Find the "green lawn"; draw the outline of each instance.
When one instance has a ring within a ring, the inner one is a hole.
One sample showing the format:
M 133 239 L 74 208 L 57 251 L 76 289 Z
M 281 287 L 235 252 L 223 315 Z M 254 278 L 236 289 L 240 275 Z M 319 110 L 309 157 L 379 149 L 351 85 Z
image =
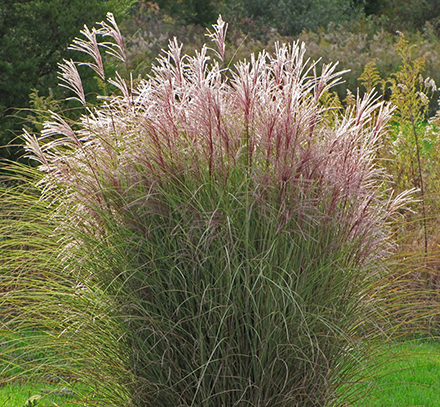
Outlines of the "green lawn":
M 62 386 L 54 384 L 35 383 L 17 384 L 10 384 L 0 387 L 0 407 L 22 407 L 27 406 L 50 407 L 61 407 L 77 405 L 75 402 L 76 401 L 81 390 L 78 386 Z M 29 402 L 34 398 L 35 400 L 33 404 Z
M 367 396 L 356 404 L 357 407 L 440 407 L 440 343 L 432 342 L 419 342 L 417 343 L 408 343 L 396 345 L 388 350 L 397 358 L 384 363 L 376 372 L 377 376 Z
M 36 331 L 28 331 L 30 332 L 12 333 L 10 332 L 0 335 L 0 407 L 22 407 L 26 406 L 33 407 L 62 407 L 75 405 L 75 401 L 79 400 L 81 392 L 87 392 L 86 388 L 80 386 L 69 378 L 60 377 L 56 374 L 45 374 L 43 379 L 39 381 L 35 378 L 29 377 L 20 366 L 26 366 L 27 362 L 33 361 L 44 365 L 47 356 L 51 354 L 51 350 L 45 349 L 44 346 L 38 346 L 39 338 L 43 336 Z M 16 374 L 18 378 L 11 383 L 8 381 Z M 9 365 L 13 367 L 5 368 Z

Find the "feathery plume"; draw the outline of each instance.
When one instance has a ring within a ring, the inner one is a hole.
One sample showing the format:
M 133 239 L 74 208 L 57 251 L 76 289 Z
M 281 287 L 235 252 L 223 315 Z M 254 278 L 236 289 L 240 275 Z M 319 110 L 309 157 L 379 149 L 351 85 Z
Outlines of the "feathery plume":
M 106 53 L 115 57 L 121 60 L 121 61 L 125 61 L 126 57 L 123 44 L 123 39 L 118 26 L 116 22 L 113 14 L 109 12 L 107 15 L 107 19 L 110 25 L 103 21 L 97 24 L 102 27 L 95 32 L 103 36 L 109 36 L 113 38 L 117 43 L 107 42 L 99 43 L 99 46 L 106 48 Z
M 88 66 L 94 70 L 101 78 L 103 80 L 105 80 L 105 76 L 102 58 L 100 53 L 96 36 L 97 30 L 94 28 L 90 31 L 88 27 L 84 24 L 84 29 L 79 32 L 86 37 L 86 40 L 77 37 L 73 40 L 73 44 L 68 47 L 68 49 L 83 52 L 89 55 L 94 59 L 95 63 L 89 63 L 83 62 L 78 65 L 83 65 Z
M 86 106 L 86 101 L 83 87 L 81 78 L 75 64 L 71 59 L 70 61 L 63 59 L 64 63 L 57 63 L 60 70 L 58 78 L 65 83 L 60 83 L 60 86 L 64 87 L 74 92 L 78 96 L 69 98 L 66 100 L 77 100 L 84 106 Z
M 211 33 L 208 28 L 208 34 L 206 34 L 216 45 L 218 49 L 216 53 L 222 61 L 224 61 L 225 51 L 226 44 L 225 43 L 228 24 L 224 22 L 221 15 L 219 15 L 217 22 L 218 23 L 213 25 L 214 31 L 215 32 Z
M 40 140 L 42 140 L 62 135 L 64 137 L 58 140 L 66 141 L 66 144 L 74 143 L 75 146 L 81 148 L 81 144 L 72 128 L 68 124 L 64 118 L 57 114 L 51 111 L 48 111 L 51 113 L 51 117 L 53 121 L 45 121 L 43 131 L 42 129 Z

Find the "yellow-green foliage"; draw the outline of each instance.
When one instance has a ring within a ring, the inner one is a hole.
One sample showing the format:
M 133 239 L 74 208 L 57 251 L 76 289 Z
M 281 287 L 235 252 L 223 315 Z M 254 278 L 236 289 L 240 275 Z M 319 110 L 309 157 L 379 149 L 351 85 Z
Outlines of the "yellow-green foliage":
M 423 78 L 422 73 L 424 72 L 427 54 L 423 55 L 417 59 L 413 59 L 412 52 L 414 45 L 410 45 L 401 33 L 395 48 L 401 60 L 399 70 L 391 75 L 389 79 L 391 94 L 390 100 L 397 108 L 397 116 L 400 123 L 408 121 L 417 124 L 425 120 L 427 109 L 429 102 L 430 83 Z
M 434 227 L 429 219 L 434 217 L 439 208 L 438 202 L 438 196 L 440 173 L 440 144 L 438 134 L 438 113 L 432 120 L 428 120 L 429 108 L 437 90 L 435 80 L 424 76 L 428 53 L 420 55 L 420 51 L 416 45 L 409 42 L 402 33 L 399 33 L 399 39 L 395 46 L 395 51 L 400 59 L 397 71 L 390 74 L 386 80 L 382 80 L 379 72 L 374 61 L 368 63 L 359 79 L 366 89 L 381 86 L 384 97 L 388 96 L 390 101 L 396 108 L 388 138 L 384 141 L 384 146 L 380 154 L 383 163 L 392 177 L 395 187 L 399 191 L 414 188 L 419 189 L 420 205 L 417 209 L 423 231 L 420 235 L 427 252 L 429 243 L 433 241 Z M 414 57 L 415 52 L 418 56 Z
M 373 88 L 377 89 L 382 88 L 383 92 L 385 91 L 386 82 L 381 77 L 376 65 L 376 61 L 371 61 L 366 64 L 364 70 L 362 74 L 359 78 L 359 80 L 365 88 L 367 92 L 373 91 Z

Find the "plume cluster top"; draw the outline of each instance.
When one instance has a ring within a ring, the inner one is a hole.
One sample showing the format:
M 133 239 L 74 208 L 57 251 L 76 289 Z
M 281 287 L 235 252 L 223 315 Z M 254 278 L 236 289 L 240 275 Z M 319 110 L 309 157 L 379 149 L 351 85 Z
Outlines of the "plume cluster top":
M 200 183 L 208 181 L 228 188 L 232 174 L 241 171 L 251 184 L 257 203 L 274 194 L 284 219 L 295 217 L 308 224 L 315 222 L 336 222 L 348 237 L 365 236 L 364 256 L 367 257 L 383 244 L 386 234 L 381 226 L 404 200 L 403 196 L 388 199 L 384 193 L 382 171 L 375 163 L 375 154 L 393 109 L 370 93 L 356 100 L 355 105 L 339 115 L 321 101 L 323 95 L 339 82 L 343 73 L 336 70 L 337 63 L 327 65 L 305 59 L 306 49 L 304 43 L 276 44 L 274 54 L 262 52 L 230 67 L 225 62 L 227 25 L 220 16 L 212 31 L 207 34 L 216 49 L 205 45 L 192 56 L 182 55 L 182 45 L 174 38 L 160 57 L 148 78 L 135 81 L 117 74 L 114 78 L 106 78 L 102 50 L 123 61 L 125 57 L 123 41 L 113 15 L 109 13 L 106 22 L 101 22 L 98 29 L 85 27 L 81 32 L 86 39 L 75 39 L 71 49 L 91 55 L 93 62 L 64 61 L 60 66 L 60 78 L 63 84 L 84 107 L 84 116 L 72 125 L 65 119 L 54 113 L 39 137 L 25 133 L 28 155 L 40 163 L 40 168 L 45 174 L 41 181 L 47 198 L 52 190 L 63 191 L 63 199 L 77 206 L 79 211 L 110 204 L 118 212 L 149 205 L 147 194 L 137 196 L 131 192 L 139 186 L 151 195 L 166 183 L 185 185 L 187 178 Z M 115 90 L 110 96 L 102 97 L 100 105 L 88 107 L 77 65 L 88 65 Z

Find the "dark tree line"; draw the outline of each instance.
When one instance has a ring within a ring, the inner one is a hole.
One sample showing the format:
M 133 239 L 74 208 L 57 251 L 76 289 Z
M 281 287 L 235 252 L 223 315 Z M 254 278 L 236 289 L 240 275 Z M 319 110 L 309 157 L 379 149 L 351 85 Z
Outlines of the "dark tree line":
M 104 20 L 107 12 L 111 11 L 117 15 L 121 15 L 133 1 L 127 0 L 0 0 L 0 146 L 11 142 L 20 132 L 24 121 L 17 118 L 20 109 L 29 108 L 29 95 L 33 88 L 47 95 L 48 89 L 52 89 L 57 93 L 57 63 L 63 59 L 72 57 L 72 53 L 66 50 L 74 37 L 78 36 L 80 30 L 86 24 L 90 26 L 96 22 Z M 16 152 L 13 148 L 1 148 L 0 157 L 15 158 Z

